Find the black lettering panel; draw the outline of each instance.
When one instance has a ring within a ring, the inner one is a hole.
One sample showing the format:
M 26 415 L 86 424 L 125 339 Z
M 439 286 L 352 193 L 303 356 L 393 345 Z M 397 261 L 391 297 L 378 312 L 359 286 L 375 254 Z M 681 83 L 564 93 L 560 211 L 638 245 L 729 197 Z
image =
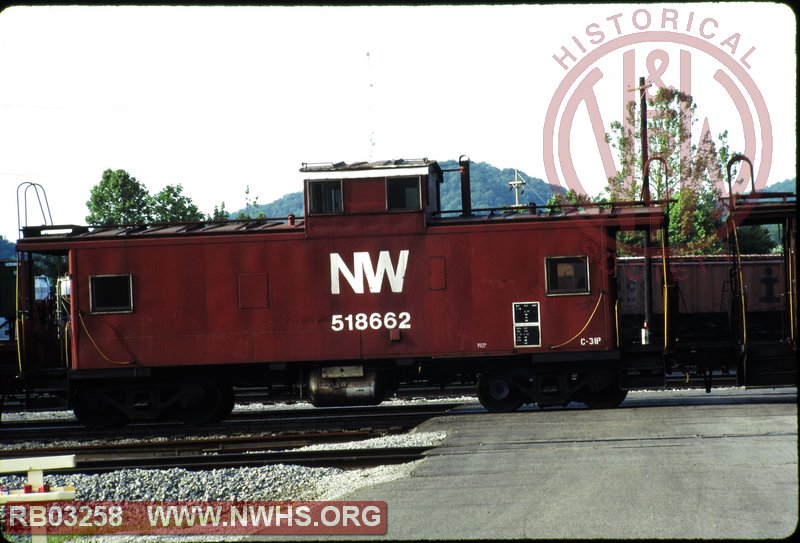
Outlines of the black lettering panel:
M 539 302 L 515 302 L 513 306 L 514 342 L 514 347 L 541 347 Z

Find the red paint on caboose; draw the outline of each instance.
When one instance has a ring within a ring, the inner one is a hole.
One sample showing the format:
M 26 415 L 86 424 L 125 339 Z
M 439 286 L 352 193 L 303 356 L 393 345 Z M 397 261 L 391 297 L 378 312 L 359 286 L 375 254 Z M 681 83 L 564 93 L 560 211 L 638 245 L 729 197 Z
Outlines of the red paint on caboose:
M 618 292 L 618 273 L 636 271 L 617 264 L 616 235 L 621 230 L 643 230 L 664 239 L 666 212 L 658 202 L 632 202 L 542 209 L 516 207 L 481 215 L 473 213 L 468 197 L 458 215 L 441 211 L 439 199 L 443 173 L 438 163 L 424 159 L 373 163 L 306 165 L 301 169 L 305 194 L 305 218 L 298 219 L 108 228 L 69 227 L 57 234 L 44 227 L 26 229 L 16 248 L 28 258 L 21 285 L 21 307 L 31 306 L 29 322 L 21 321 L 23 358 L 28 367 L 41 366 L 41 350 L 32 345 L 50 321 L 29 302 L 30 255 L 38 253 L 69 257 L 58 300 L 54 329 L 58 354 L 70 369 L 76 413 L 87 423 L 110 423 L 109 411 L 131 418 L 152 418 L 176 411 L 182 419 L 196 422 L 224 415 L 233 407 L 232 385 L 245 383 L 305 389 L 316 405 L 378 402 L 400 379 L 423 377 L 444 382 L 460 374 L 478 381 L 479 398 L 489 410 L 508 411 L 526 402 L 552 406 L 579 400 L 591 406 L 618 405 L 633 386 L 660 386 L 671 367 L 700 368 L 696 356 L 723 356 L 722 368 L 743 359 L 735 344 L 700 348 L 676 337 L 675 307 L 658 292 L 677 293 L 673 278 L 665 282 L 657 269 L 648 277 L 658 285 L 653 314 L 670 315 L 649 325 L 655 341 L 639 340 L 640 317 L 631 318 L 623 305 L 629 292 Z M 462 161 L 462 194 L 469 194 L 469 162 Z M 657 244 L 650 242 L 649 252 L 659 258 Z
M 78 370 L 113 368 L 123 363 L 148 367 L 502 355 L 605 351 L 615 348 L 610 292 L 613 287 L 605 256 L 610 250 L 608 229 L 648 221 L 659 227 L 660 210 L 625 208 L 587 214 L 579 221 L 516 213 L 498 217 L 434 218 L 438 203 L 430 201 L 441 175 L 435 162 L 365 165 L 353 169 L 332 167 L 306 170 L 306 221 L 236 230 L 222 228 L 190 229 L 96 230 L 69 236 L 21 240 L 21 251 L 57 245 L 69 252 L 73 325 L 72 368 Z

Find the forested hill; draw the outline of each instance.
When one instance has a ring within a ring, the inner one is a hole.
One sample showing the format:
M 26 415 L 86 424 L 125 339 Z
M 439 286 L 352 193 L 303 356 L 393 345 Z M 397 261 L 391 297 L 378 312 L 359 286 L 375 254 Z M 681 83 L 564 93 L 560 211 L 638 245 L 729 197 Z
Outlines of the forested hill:
M 764 188 L 764 191 L 775 192 L 780 192 L 797 193 L 797 181 L 796 176 L 795 178 L 789 179 L 779 182 L 768 185 Z
M 483 162 L 470 164 L 471 192 L 472 207 L 475 209 L 500 207 L 515 204 L 515 194 L 509 185 L 515 178 L 515 169 L 500 169 Z M 291 213 L 301 217 L 304 211 L 302 191 L 288 194 L 271 203 L 257 206 L 256 213 L 263 212 L 267 217 L 276 218 L 284 217 Z M 520 195 L 520 204 L 527 204 L 533 202 L 539 205 L 546 204 L 554 191 L 563 192 L 560 187 L 550 185 L 538 178 L 532 177 L 519 170 L 519 178 L 525 181 L 524 191 Z M 457 172 L 445 172 L 441 193 L 442 210 L 457 210 L 461 208 L 460 176 Z M 439 163 L 443 170 L 458 169 L 457 161 L 445 161 Z M 235 212 L 230 216 L 236 216 Z
M 515 170 L 510 168 L 500 169 L 486 163 L 479 162 L 470 164 L 471 193 L 472 207 L 477 209 L 484 208 L 495 208 L 515 204 L 515 194 L 508 182 L 515 181 Z M 520 204 L 527 204 L 532 202 L 538 205 L 545 205 L 555 191 L 564 192 L 561 187 L 549 185 L 542 180 L 531 176 L 519 170 L 519 179 L 524 180 L 526 184 L 519 198 Z M 457 210 L 461 208 L 460 176 L 459 172 L 446 172 L 441 192 L 441 206 L 443 210 Z M 459 164 L 455 161 L 440 162 L 442 169 L 457 169 Z
M 516 178 L 514 168 L 499 169 L 485 162 L 471 163 L 471 192 L 473 209 L 494 208 L 515 204 L 515 195 L 508 184 Z M 269 218 L 282 218 L 291 213 L 302 217 L 304 208 L 302 191 L 288 194 L 269 204 L 257 206 L 256 213 L 262 212 Z M 538 178 L 532 177 L 520 170 L 519 176 L 527 182 L 520 197 L 520 204 L 526 204 L 533 202 L 539 205 L 545 204 L 554 192 L 563 192 L 562 187 L 550 185 Z M 441 194 L 442 202 L 442 210 L 456 210 L 461 208 L 460 181 L 458 172 L 446 172 Z M 797 179 L 793 178 L 768 185 L 764 191 L 797 193 Z M 444 169 L 455 169 L 459 166 L 456 161 L 444 161 L 439 164 Z M 236 216 L 235 212 L 230 216 Z

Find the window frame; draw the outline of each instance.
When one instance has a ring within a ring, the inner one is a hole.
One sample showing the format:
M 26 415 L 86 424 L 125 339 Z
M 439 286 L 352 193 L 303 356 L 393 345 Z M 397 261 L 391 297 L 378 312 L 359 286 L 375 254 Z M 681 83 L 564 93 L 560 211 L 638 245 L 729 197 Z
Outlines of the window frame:
M 317 216 L 334 215 L 340 215 L 344 214 L 344 204 L 343 181 L 342 179 L 310 179 L 306 181 L 307 185 L 307 200 L 308 214 Z M 314 206 L 315 199 L 314 188 L 316 186 L 327 185 L 334 185 L 335 183 L 338 187 L 338 209 L 331 211 L 315 211 Z
M 591 294 L 591 279 L 589 261 L 588 255 L 560 255 L 558 256 L 546 256 L 544 261 L 545 273 L 546 296 L 581 296 Z M 551 281 L 551 263 L 558 263 L 558 261 L 566 262 L 571 261 L 578 265 L 582 263 L 585 274 L 585 286 L 578 290 L 578 287 L 570 289 L 565 289 L 553 288 Z M 579 260 L 582 262 L 573 262 Z
M 422 199 L 421 176 L 417 175 L 418 176 L 408 176 L 386 177 L 385 180 L 385 206 L 387 211 L 400 213 L 405 212 L 417 212 L 422 210 Z M 417 198 L 416 207 L 410 208 L 406 207 L 400 208 L 390 206 L 390 196 L 389 187 L 390 183 L 405 182 L 409 182 L 412 181 L 416 183 L 416 190 Z
M 119 314 L 132 313 L 134 309 L 133 276 L 129 274 L 106 274 L 90 275 L 89 280 L 90 314 Z M 97 280 L 108 279 L 110 278 L 118 279 L 121 278 L 127 278 L 127 294 L 129 303 L 126 305 L 109 305 L 105 304 L 99 307 L 97 305 L 97 300 L 98 296 L 97 289 Z

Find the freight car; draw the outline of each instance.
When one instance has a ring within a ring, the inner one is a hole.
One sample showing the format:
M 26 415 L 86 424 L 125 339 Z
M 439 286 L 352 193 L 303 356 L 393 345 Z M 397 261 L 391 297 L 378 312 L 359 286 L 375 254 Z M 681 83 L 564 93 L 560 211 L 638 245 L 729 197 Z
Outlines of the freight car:
M 38 375 L 67 383 L 70 404 L 79 420 L 93 426 L 170 417 L 196 424 L 226 416 L 233 406 L 233 386 L 247 384 L 308 398 L 316 405 L 376 404 L 402 383 L 475 381 L 480 402 L 490 411 L 511 411 L 528 402 L 548 406 L 580 402 L 595 408 L 621 404 L 629 389 L 665 386 L 667 374 L 701 375 L 709 389 L 714 372 L 734 372 L 740 385 L 793 385 L 796 381 L 796 338 L 795 217 L 793 197 L 765 200 L 755 193 L 726 200 L 732 254 L 724 264 L 729 282 L 724 332 L 706 338 L 683 328 L 678 282 L 670 278 L 667 202 L 643 201 L 485 211 L 471 208 L 468 158 L 459 161 L 462 210 L 441 210 L 440 193 L 445 174 L 438 162 L 424 159 L 302 165 L 305 200 L 304 218 L 216 223 L 98 227 L 74 226 L 25 226 L 18 244 L 18 313 L 20 365 L 29 382 Z M 782 225 L 784 253 L 776 258 L 775 276 L 783 281 L 772 291 L 781 302 L 768 310 L 779 326 L 760 336 L 752 331 L 735 237 L 738 224 L 770 222 Z M 643 246 L 650 271 L 639 278 L 650 294 L 644 307 L 634 308 L 617 285 L 626 262 L 617 255 L 618 235 L 635 230 L 647 232 Z M 35 295 L 36 267 L 46 257 L 59 278 L 53 296 L 43 301 Z
M 678 325 L 683 336 L 689 333 L 711 335 L 730 334 L 730 313 L 734 284 L 729 276 L 732 264 L 730 255 L 672 256 L 668 262 L 669 282 L 675 285 L 680 318 Z M 770 254 L 747 254 L 740 257 L 743 287 L 748 315 L 748 324 L 751 332 L 764 336 L 772 331 L 778 339 L 787 328 L 787 323 L 780 321 L 785 315 L 782 310 L 786 291 L 783 256 Z M 630 322 L 630 326 L 636 327 L 638 316 L 643 314 L 645 294 L 643 286 L 643 259 L 639 257 L 623 257 L 618 259 L 617 280 L 620 304 L 619 313 L 622 319 Z M 656 284 L 662 284 L 662 262 L 656 258 L 651 264 L 651 273 Z M 663 304 L 661 289 L 653 292 L 653 305 L 658 318 L 664 318 L 659 311 Z

